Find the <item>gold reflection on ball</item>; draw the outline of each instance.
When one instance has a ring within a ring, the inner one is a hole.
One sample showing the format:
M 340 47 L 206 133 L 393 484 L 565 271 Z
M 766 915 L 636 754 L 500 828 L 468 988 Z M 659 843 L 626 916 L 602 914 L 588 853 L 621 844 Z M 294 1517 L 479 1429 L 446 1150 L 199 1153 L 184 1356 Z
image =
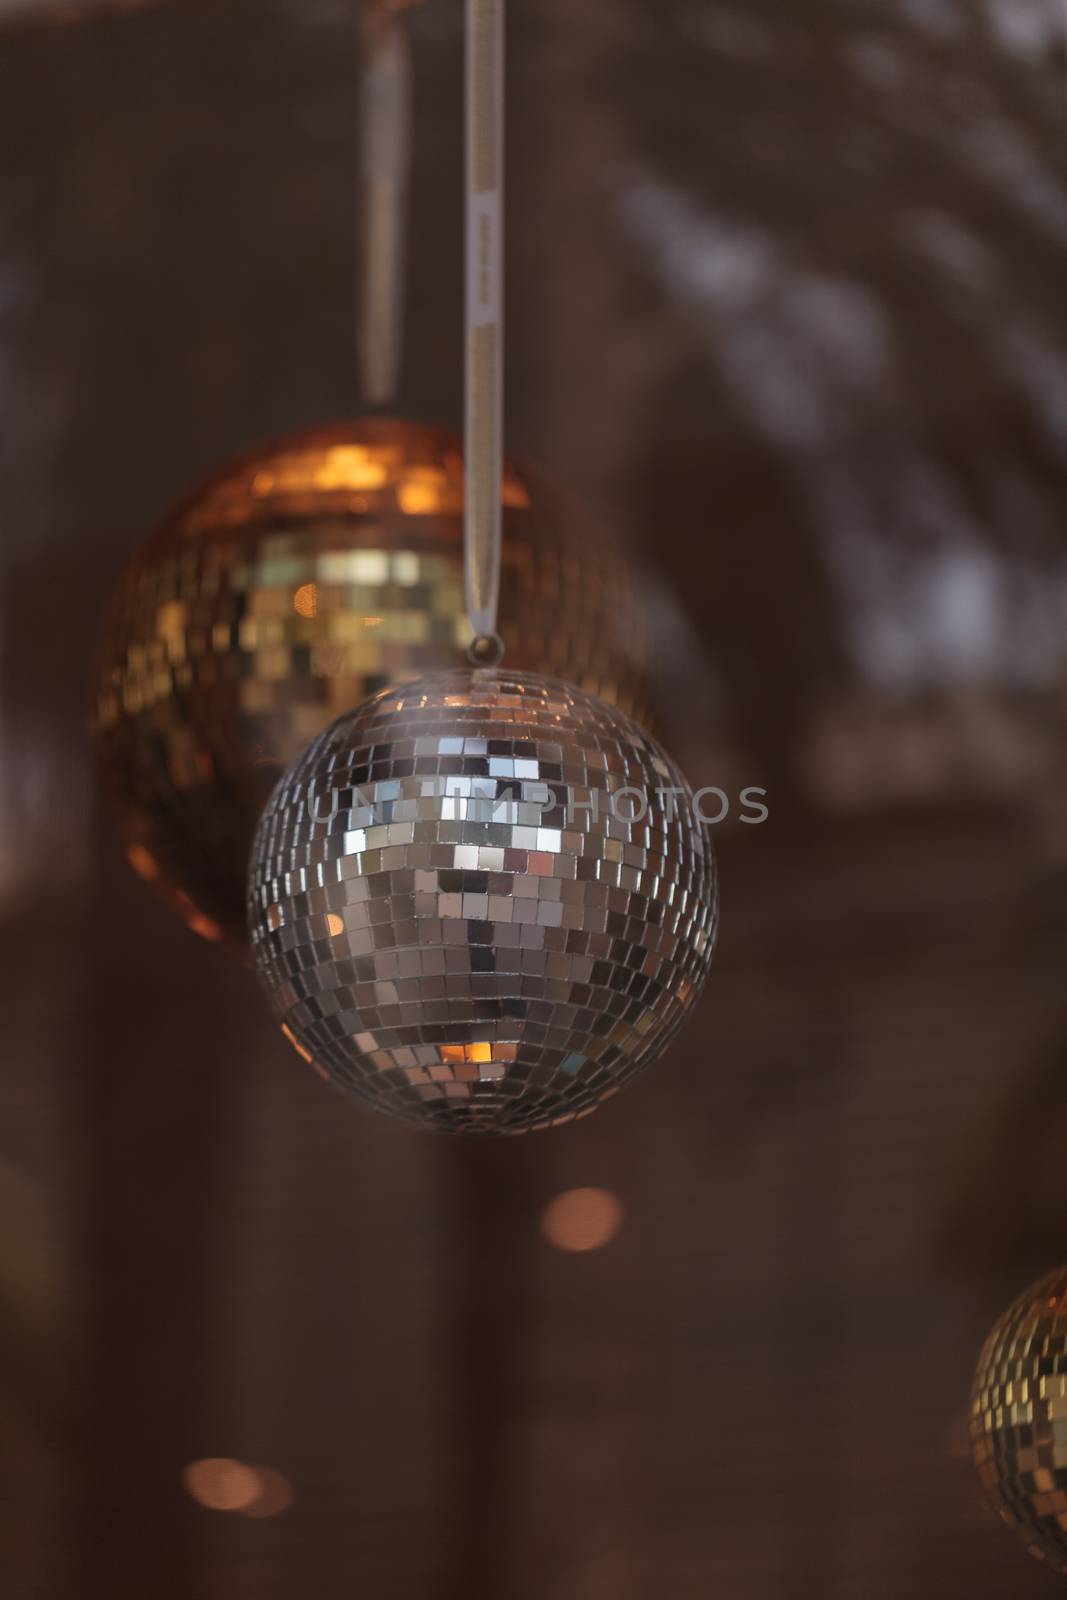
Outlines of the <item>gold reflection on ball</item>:
M 206 938 L 245 938 L 244 895 L 247 858 L 256 821 L 278 775 L 330 721 L 393 682 L 464 662 L 470 635 L 464 612 L 462 557 L 463 470 L 460 443 L 442 430 L 402 421 L 367 419 L 288 438 L 226 468 L 188 499 L 131 561 L 120 580 L 105 632 L 97 683 L 95 724 L 106 782 L 121 815 L 130 863 Z M 528 470 L 509 467 L 505 477 L 500 622 L 510 665 L 541 671 L 597 693 L 640 720 L 648 720 L 644 630 L 633 577 L 621 552 L 568 499 Z
M 1067 1573 L 1067 1266 L 1035 1285 L 1007 1312 L 990 1335 L 980 1359 L 972 1402 L 971 1433 L 974 1455 L 983 1486 L 995 1510 L 1021 1536 L 1034 1556 L 1048 1562 L 1059 1572 Z

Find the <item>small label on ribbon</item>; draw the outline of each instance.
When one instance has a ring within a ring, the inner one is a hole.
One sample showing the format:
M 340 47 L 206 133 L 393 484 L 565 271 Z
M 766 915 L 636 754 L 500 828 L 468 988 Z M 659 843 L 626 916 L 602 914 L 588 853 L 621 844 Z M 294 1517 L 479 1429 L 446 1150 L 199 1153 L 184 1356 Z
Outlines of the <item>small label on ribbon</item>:
M 468 247 L 471 270 L 468 276 L 468 314 L 470 327 L 486 327 L 499 321 L 501 304 L 500 283 L 500 200 L 498 192 L 491 191 L 471 196 L 468 212 Z

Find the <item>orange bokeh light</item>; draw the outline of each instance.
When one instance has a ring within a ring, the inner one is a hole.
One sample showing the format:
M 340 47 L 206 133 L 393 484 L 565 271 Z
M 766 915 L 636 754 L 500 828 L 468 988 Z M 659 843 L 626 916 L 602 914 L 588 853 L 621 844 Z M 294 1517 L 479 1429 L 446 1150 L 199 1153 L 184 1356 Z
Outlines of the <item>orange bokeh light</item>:
M 206 1509 L 224 1512 L 235 1512 L 259 1520 L 279 1515 L 291 1506 L 295 1498 L 291 1483 L 280 1473 L 268 1467 L 252 1467 L 231 1458 L 207 1458 L 188 1464 L 183 1471 L 182 1477 L 187 1492 L 191 1498 Z
M 205 1508 L 218 1511 L 242 1511 L 253 1505 L 260 1495 L 260 1482 L 256 1471 L 231 1458 L 208 1458 L 188 1464 L 183 1471 L 184 1485 L 190 1497 Z
M 545 1207 L 541 1221 L 542 1230 L 547 1240 L 556 1248 L 573 1253 L 582 1253 L 602 1248 L 616 1237 L 622 1226 L 624 1209 L 620 1198 L 611 1191 L 598 1188 L 580 1188 L 566 1191 L 557 1196 Z
M 127 859 L 130 865 L 137 874 L 146 881 L 152 881 L 159 876 L 159 865 L 148 849 L 137 843 L 130 845 L 127 850 Z

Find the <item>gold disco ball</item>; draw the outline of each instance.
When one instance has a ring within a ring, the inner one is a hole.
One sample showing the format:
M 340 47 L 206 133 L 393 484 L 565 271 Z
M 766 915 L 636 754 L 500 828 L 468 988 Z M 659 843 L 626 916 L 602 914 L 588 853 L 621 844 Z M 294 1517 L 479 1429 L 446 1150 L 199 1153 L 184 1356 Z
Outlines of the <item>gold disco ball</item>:
M 1022 1296 L 993 1329 L 980 1358 L 972 1401 L 971 1432 L 973 1452 L 984 1489 L 994 1509 L 1016 1531 L 1036 1558 L 1049 1562 L 1055 1571 L 1067 1574 L 1067 1266 L 1049 1275 Z
M 464 664 L 471 633 L 465 617 L 462 553 L 463 466 L 460 442 L 444 430 L 404 421 L 365 419 L 286 438 L 228 466 L 182 504 L 131 561 L 121 576 L 105 628 L 96 681 L 94 724 L 105 783 L 119 811 L 129 860 L 204 938 L 245 941 L 245 869 L 256 823 L 277 777 L 325 725 L 393 682 Z M 635 578 L 623 554 L 569 498 L 525 468 L 506 468 L 500 622 L 509 666 L 535 670 L 595 692 L 641 722 L 649 719 L 645 634 Z

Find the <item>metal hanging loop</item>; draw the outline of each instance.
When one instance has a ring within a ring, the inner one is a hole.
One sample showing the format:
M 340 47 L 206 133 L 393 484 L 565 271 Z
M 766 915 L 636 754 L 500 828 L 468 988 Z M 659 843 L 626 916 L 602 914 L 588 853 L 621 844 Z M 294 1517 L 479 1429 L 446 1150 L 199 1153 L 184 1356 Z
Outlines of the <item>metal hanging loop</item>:
M 505 644 L 500 635 L 495 633 L 479 635 L 474 638 L 468 650 L 468 660 L 472 665 L 480 667 L 494 667 L 500 664 L 505 650 Z

